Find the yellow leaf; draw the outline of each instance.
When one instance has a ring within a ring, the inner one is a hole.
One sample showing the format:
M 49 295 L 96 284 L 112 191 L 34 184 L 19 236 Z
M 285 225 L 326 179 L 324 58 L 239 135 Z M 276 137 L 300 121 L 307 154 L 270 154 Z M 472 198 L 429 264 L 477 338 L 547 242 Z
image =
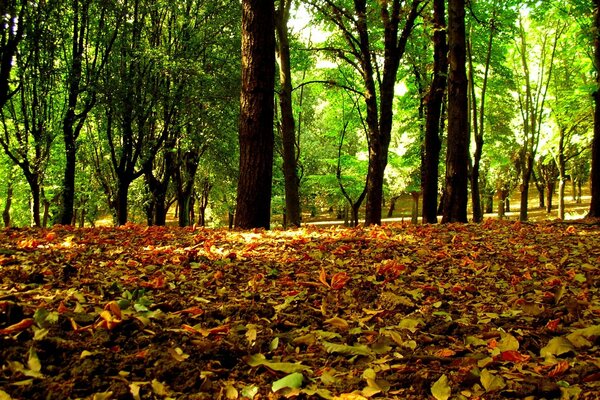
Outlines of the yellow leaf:
M 487 392 L 497 391 L 503 389 L 506 385 L 505 381 L 501 376 L 495 375 L 491 373 L 486 369 L 481 371 L 480 380 L 482 385 Z
M 239 394 L 236 388 L 231 384 L 227 384 L 225 388 L 225 393 L 226 399 L 230 400 L 234 400 L 238 399 L 239 395 Z
M 29 369 L 32 371 L 36 372 L 40 372 L 41 370 L 41 364 L 37 354 L 34 348 L 32 346 L 29 351 L 28 360 L 27 364 Z
M 0 390 L 0 400 L 12 400 L 12 398 L 9 394 L 2 390 Z
M 337 317 L 334 317 L 324 321 L 325 323 L 333 326 L 339 329 L 343 330 L 347 330 L 349 327 L 349 325 L 347 321 L 341 318 Z
M 167 396 L 168 392 L 167 388 L 164 384 L 159 381 L 155 379 L 153 379 L 151 383 L 152 387 L 154 393 L 160 396 Z
M 432 385 L 431 390 L 432 394 L 436 400 L 448 400 L 451 395 L 451 388 L 448 382 L 448 377 L 444 374 Z

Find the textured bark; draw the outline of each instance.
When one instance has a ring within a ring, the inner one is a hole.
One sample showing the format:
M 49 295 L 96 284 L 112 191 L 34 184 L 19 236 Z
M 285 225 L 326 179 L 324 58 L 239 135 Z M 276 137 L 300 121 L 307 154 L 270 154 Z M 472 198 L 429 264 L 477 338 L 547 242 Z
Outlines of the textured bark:
M 446 159 L 445 202 L 443 212 L 442 223 L 455 222 L 467 222 L 468 180 L 469 140 L 468 115 L 468 98 L 467 94 L 468 86 L 466 74 L 465 8 L 465 0 L 449 0 L 449 7 L 448 11 L 449 19 L 448 25 L 449 51 L 448 113 L 448 146 Z
M 276 18 L 277 46 L 277 53 L 279 68 L 280 85 L 279 102 L 281 114 L 281 121 L 282 151 L 285 194 L 285 215 L 287 224 L 298 228 L 301 223 L 301 212 L 299 192 L 299 181 L 297 172 L 296 141 L 295 124 L 292 105 L 292 88 L 289 41 L 287 23 L 288 23 L 291 0 L 281 0 Z
M 0 108 L 4 107 L 6 103 L 12 95 L 9 84 L 10 76 L 13 65 L 13 58 L 16 54 L 19 43 L 23 38 L 25 23 L 25 14 L 27 7 L 26 2 L 21 0 L 3 0 L 0 3 L 0 15 L 3 19 L 3 23 L 0 26 Z M 20 3 L 20 7 L 16 6 Z
M 273 106 L 275 61 L 274 2 L 266 0 L 243 0 L 242 5 L 242 73 L 241 105 L 239 135 L 240 155 L 235 224 L 236 228 L 270 228 L 270 220 L 272 180 L 273 148 L 274 144 L 273 123 L 274 110 Z
M 597 86 L 593 96 L 595 104 L 594 113 L 594 133 L 592 147 L 591 180 L 591 202 L 588 217 L 600 218 L 600 91 L 600 8 L 600 0 L 594 0 L 595 9 L 594 24 L 594 31 L 595 35 L 594 46 L 594 61 L 596 72 L 596 82 Z
M 441 128 L 442 106 L 446 88 L 448 64 L 447 54 L 448 48 L 446 41 L 445 0 L 434 0 L 434 34 L 433 38 L 434 48 L 434 75 L 427 99 L 427 107 L 425 133 L 425 151 L 423 163 L 423 181 L 422 185 L 423 197 L 423 223 L 437 223 L 439 162 L 441 146 Z

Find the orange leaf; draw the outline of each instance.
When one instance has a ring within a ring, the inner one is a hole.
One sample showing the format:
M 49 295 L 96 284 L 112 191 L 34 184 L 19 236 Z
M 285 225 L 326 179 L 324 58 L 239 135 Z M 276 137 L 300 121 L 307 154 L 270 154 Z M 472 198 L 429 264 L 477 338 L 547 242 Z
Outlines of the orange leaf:
M 569 368 L 569 364 L 568 361 L 563 360 L 556 364 L 554 367 L 548 374 L 549 377 L 555 377 L 561 375 Z
M 456 353 L 455 351 L 445 348 L 447 349 L 441 349 L 435 352 L 435 355 L 438 357 L 450 357 L 455 355 Z
M 33 325 L 34 321 L 34 320 L 30 318 L 25 318 L 27 319 L 24 319 L 18 323 L 11 325 L 6 328 L 0 329 L 0 334 L 4 335 L 7 334 L 11 334 L 23 331 L 32 325 Z
M 327 281 L 327 274 L 323 266 L 321 269 L 319 277 L 319 281 L 324 285 L 327 287 L 331 287 L 329 283 Z

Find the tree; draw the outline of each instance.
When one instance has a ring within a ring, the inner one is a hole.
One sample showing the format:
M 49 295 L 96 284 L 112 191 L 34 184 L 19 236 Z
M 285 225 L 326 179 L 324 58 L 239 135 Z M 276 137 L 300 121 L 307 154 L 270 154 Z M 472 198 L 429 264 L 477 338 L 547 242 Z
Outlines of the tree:
M 422 184 L 423 198 L 423 221 L 427 223 L 437 223 L 439 161 L 441 146 L 442 114 L 443 101 L 445 96 L 447 81 L 447 73 L 448 67 L 446 33 L 445 10 L 444 0 L 434 0 L 433 6 L 434 14 L 434 31 L 433 38 L 434 54 L 433 79 L 427 95 L 427 106 L 424 144 L 424 155 L 422 171 L 423 180 Z
M 28 2 L 24 0 L 3 0 L 0 4 L 0 109 L 2 109 L 6 103 L 15 93 L 10 87 L 10 81 L 14 58 L 17 53 L 19 44 L 24 37 L 26 22 L 26 14 Z
M 295 124 L 292 105 L 292 86 L 290 52 L 290 47 L 288 33 L 288 22 L 290 14 L 291 0 L 280 0 L 279 7 L 276 12 L 275 24 L 277 36 L 277 59 L 279 67 L 280 86 L 279 99 L 279 104 L 281 115 L 280 129 L 282 141 L 282 150 L 285 196 L 285 217 L 287 224 L 297 227 L 301 225 L 301 214 L 299 190 L 299 180 L 297 172 L 297 165 Z
M 528 205 L 529 187 L 540 139 L 542 127 L 546 114 L 545 109 L 548 90 L 552 75 L 554 59 L 559 38 L 566 26 L 565 22 L 559 20 L 553 29 L 547 29 L 540 34 L 539 53 L 533 51 L 534 46 L 529 43 L 529 33 L 531 29 L 526 29 L 524 15 L 519 18 L 518 36 L 516 46 L 516 54 L 519 59 L 521 71 L 517 93 L 520 110 L 522 132 L 521 137 L 522 146 L 519 152 L 519 158 L 521 182 L 520 214 L 519 219 L 525 222 L 528 218 Z
M 237 194 L 237 206 L 235 218 L 235 227 L 244 229 L 261 227 L 268 229 L 270 225 L 270 208 L 272 184 L 273 153 L 274 143 L 273 123 L 274 111 L 273 107 L 275 63 L 275 43 L 274 10 L 273 2 L 262 0 L 242 0 L 242 73 L 241 108 L 239 134 L 240 159 L 239 164 L 239 176 Z
M 65 148 L 65 162 L 62 195 L 61 214 L 58 219 L 61 224 L 67 225 L 73 223 L 75 192 L 77 142 L 88 115 L 96 103 L 97 82 L 101 71 L 107 63 L 109 54 L 119 29 L 120 21 L 116 19 L 111 21 L 114 25 L 106 24 L 109 17 L 109 11 L 106 6 L 100 5 L 99 9 L 93 7 L 94 3 L 90 0 L 72 0 L 72 19 L 71 34 L 65 50 L 68 66 L 66 96 L 66 111 L 63 118 L 63 136 Z
M 56 135 L 56 117 L 60 115 L 59 84 L 58 56 L 60 43 L 54 32 L 57 27 L 59 19 L 57 3 L 47 3 L 39 7 L 25 20 L 27 35 L 21 42 L 15 61 L 18 84 L 17 89 L 4 108 L 0 110 L 3 134 L 0 138 L 0 145 L 14 164 L 19 166 L 30 188 L 32 221 L 35 226 L 42 226 L 41 211 L 41 203 L 44 196 L 44 186 L 45 172 L 50 156 L 52 144 Z
M 366 108 L 366 123 L 368 130 L 369 167 L 367 175 L 367 188 L 365 218 L 365 225 L 381 224 L 383 196 L 384 175 L 387 164 L 393 120 L 393 107 L 395 95 L 395 87 L 398 69 L 416 20 L 425 7 L 426 2 L 422 0 L 413 0 L 409 2 L 402 2 L 398 0 L 378 2 L 379 9 L 375 9 L 375 5 L 365 0 L 354 0 L 352 10 L 340 1 L 325 0 L 313 3 L 320 12 L 340 30 L 346 44 L 345 50 L 336 45 L 328 49 L 355 68 L 362 78 L 364 87 L 363 95 Z M 377 11 L 379 15 L 379 21 L 372 17 Z M 403 26 L 399 25 L 403 19 Z
M 596 73 L 596 87 L 593 93 L 594 103 L 594 121 L 592 149 L 591 186 L 591 197 L 590 208 L 588 213 L 588 217 L 595 218 L 600 218 L 600 0 L 594 0 L 594 25 L 593 29 L 594 35 L 594 65 Z
M 453 222 L 467 222 L 468 180 L 469 140 L 468 113 L 468 98 L 467 94 L 468 86 L 466 72 L 466 46 L 465 23 L 465 0 L 449 0 L 448 15 L 449 70 L 448 89 L 448 146 L 446 159 L 445 201 L 443 211 L 442 223 Z

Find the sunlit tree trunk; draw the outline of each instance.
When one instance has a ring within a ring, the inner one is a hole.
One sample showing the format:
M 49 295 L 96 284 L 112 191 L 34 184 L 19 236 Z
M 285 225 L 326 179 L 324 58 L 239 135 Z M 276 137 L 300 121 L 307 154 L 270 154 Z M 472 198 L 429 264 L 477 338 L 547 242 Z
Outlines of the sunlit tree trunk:
M 445 202 L 443 212 L 442 223 L 455 222 L 467 222 L 468 180 L 469 140 L 468 115 L 468 85 L 466 73 L 465 2 L 466 0 L 449 0 L 449 7 L 448 11 L 449 19 L 448 27 L 449 59 L 448 104 L 448 146 L 446 159 Z
M 274 110 L 273 101 L 274 95 L 275 51 L 274 8 L 273 2 L 262 0 L 242 0 L 242 81 L 239 138 L 240 151 L 239 174 L 237 193 L 237 206 L 234 225 L 238 228 L 270 228 L 270 221 L 272 180 L 273 149 L 274 143 L 273 124 Z

